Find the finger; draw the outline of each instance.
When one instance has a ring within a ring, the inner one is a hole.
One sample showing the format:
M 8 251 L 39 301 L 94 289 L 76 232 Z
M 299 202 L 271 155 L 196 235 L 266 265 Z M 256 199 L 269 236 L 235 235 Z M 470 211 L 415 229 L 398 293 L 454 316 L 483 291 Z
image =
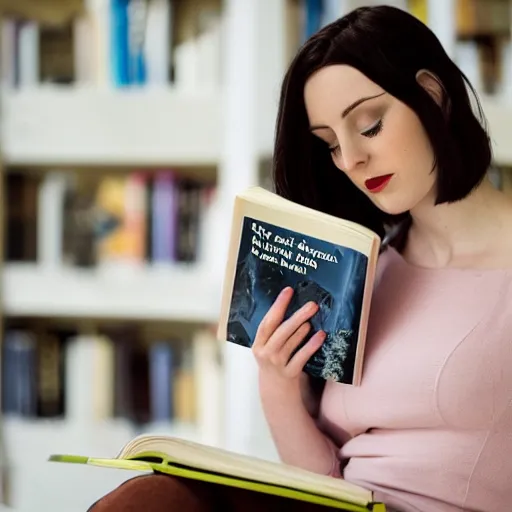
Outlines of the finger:
M 326 337 L 326 333 L 323 331 L 317 331 L 302 348 L 298 350 L 287 365 L 286 370 L 291 375 L 296 375 L 300 373 L 308 361 L 322 345 Z
M 286 341 L 279 354 L 285 365 L 288 364 L 293 354 L 301 344 L 306 336 L 309 332 L 311 328 L 311 324 L 308 322 L 302 324 L 292 336 Z
M 294 291 L 292 287 L 285 287 L 280 293 L 259 324 L 254 342 L 252 347 L 257 349 L 261 346 L 266 344 L 269 338 L 283 321 Z
M 303 324 L 311 318 L 318 310 L 318 305 L 313 302 L 308 302 L 294 313 L 293 315 L 284 322 L 283 321 L 271 336 L 267 343 L 268 349 L 274 351 L 280 351 L 288 340 L 299 328 Z

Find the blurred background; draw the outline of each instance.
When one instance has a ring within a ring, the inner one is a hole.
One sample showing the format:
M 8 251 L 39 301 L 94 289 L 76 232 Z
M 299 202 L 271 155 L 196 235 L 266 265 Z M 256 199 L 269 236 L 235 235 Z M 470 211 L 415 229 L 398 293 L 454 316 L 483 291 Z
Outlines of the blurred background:
M 389 3 L 410 11 L 429 25 L 477 89 L 489 123 L 495 154 L 491 175 L 497 187 L 512 190 L 512 146 L 507 138 L 512 117 L 512 0 L 397 0 L 391 3 L 348 0 L 0 0 L 1 25 L 0 170 L 2 264 L 1 269 L 1 400 L 0 437 L 1 501 L 12 510 L 85 511 L 92 502 L 133 474 L 117 470 L 62 465 L 45 462 L 51 453 L 69 453 L 105 457 L 115 456 L 125 442 L 143 431 L 165 433 L 270 459 L 277 458 L 259 407 L 254 365 L 249 350 L 216 342 L 215 333 L 234 193 L 250 185 L 270 186 L 270 165 L 279 86 L 286 66 L 302 41 L 324 25 L 359 5 Z

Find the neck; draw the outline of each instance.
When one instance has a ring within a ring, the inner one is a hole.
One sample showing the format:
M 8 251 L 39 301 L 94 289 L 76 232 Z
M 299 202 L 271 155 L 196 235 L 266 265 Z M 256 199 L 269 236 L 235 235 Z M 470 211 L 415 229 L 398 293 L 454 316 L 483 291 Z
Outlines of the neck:
M 428 198 L 411 210 L 412 224 L 408 237 L 406 252 L 409 259 L 433 267 L 443 267 L 470 259 L 490 245 L 496 237 L 497 232 L 495 228 L 502 229 L 501 225 L 505 220 L 503 212 L 510 210 L 509 199 L 502 193 L 494 188 L 487 179 L 466 198 L 455 203 L 449 204 L 434 205 L 434 199 Z

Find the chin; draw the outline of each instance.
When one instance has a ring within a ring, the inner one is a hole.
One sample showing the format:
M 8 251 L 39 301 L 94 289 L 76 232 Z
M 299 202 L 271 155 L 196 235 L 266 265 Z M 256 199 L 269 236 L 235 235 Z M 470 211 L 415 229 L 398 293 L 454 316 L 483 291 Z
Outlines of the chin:
M 388 200 L 390 201 L 383 201 L 373 200 L 372 202 L 383 212 L 389 215 L 399 215 L 407 212 L 411 210 L 411 205 L 396 201 Z

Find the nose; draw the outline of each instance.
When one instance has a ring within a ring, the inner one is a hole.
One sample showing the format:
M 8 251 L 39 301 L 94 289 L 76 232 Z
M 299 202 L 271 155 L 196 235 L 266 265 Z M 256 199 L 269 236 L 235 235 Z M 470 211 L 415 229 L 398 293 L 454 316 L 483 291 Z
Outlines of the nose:
M 345 172 L 350 173 L 357 171 L 365 167 L 367 164 L 369 157 L 368 153 L 363 146 L 354 141 L 346 143 L 343 147 L 341 158 L 342 163 L 342 167 Z

